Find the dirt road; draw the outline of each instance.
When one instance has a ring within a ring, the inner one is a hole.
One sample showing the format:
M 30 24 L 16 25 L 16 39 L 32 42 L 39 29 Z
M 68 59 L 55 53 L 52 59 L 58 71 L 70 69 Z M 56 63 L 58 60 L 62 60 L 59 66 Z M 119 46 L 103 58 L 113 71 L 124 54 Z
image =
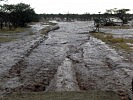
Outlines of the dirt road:
M 131 80 L 133 75 L 132 70 L 133 72 L 133 67 L 132 63 L 128 63 L 124 62 L 124 58 L 118 54 L 115 50 L 111 48 L 100 40 L 95 39 L 89 35 L 89 31 L 91 30 L 92 22 L 59 22 L 60 29 L 53 31 L 49 33 L 46 40 L 45 40 L 26 57 L 24 57 L 23 61 L 16 66 L 18 67 L 10 67 L 6 73 L 0 74 L 1 79 L 0 88 L 1 91 L 68 91 L 91 90 L 109 90 L 113 91 L 129 89 L 131 88 Z M 9 67 L 7 66 L 1 66 L 4 67 Z M 18 52 L 20 51 L 15 51 Z

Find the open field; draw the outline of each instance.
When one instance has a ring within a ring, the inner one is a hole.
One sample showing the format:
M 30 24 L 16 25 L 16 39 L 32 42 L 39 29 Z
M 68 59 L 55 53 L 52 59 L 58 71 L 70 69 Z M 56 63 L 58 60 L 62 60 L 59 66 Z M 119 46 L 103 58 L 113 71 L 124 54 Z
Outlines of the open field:
M 120 97 L 116 94 L 114 92 L 100 91 L 89 91 L 87 92 L 52 92 L 44 93 L 42 92 L 38 93 L 40 92 L 36 93 L 18 93 L 10 94 L 6 97 L 1 100 L 120 100 Z

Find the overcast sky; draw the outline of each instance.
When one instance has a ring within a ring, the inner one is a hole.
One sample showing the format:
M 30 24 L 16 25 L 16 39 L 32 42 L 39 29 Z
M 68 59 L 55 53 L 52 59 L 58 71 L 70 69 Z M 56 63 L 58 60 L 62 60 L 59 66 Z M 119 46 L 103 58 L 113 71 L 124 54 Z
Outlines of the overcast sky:
M 99 11 L 104 12 L 105 12 L 106 9 L 117 8 L 126 8 L 131 9 L 131 13 L 133 13 L 133 0 L 8 0 L 9 5 L 10 4 L 13 4 L 20 3 L 20 2 L 29 4 L 35 9 L 36 13 L 56 13 L 54 14 L 63 13 L 76 13 L 80 14 L 87 13 L 98 13 Z

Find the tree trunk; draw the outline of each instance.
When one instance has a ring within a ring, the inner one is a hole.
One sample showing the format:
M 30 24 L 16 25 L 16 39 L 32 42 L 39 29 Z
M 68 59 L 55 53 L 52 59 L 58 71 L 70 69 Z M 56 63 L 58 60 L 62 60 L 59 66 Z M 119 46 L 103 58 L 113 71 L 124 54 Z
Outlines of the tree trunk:
M 1 21 L 0 26 L 1 31 L 3 28 L 3 23 Z

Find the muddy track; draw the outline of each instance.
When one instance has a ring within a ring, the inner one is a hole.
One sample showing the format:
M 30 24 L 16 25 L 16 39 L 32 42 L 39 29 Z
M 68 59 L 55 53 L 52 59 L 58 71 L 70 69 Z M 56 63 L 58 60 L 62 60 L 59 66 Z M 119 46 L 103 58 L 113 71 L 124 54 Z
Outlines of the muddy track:
M 40 30 L 39 29 L 39 34 L 45 34 L 41 36 L 34 41 L 29 45 L 29 49 L 28 47 L 27 49 L 24 53 L 23 58 L 22 56 L 20 60 L 19 58 L 19 61 L 13 65 L 9 71 L 9 76 L 11 77 L 16 74 L 18 76 L 20 76 L 21 71 L 25 68 L 21 68 L 21 66 L 24 66 L 23 61 L 24 63 L 25 58 L 29 56 L 35 48 L 36 48 L 44 41 L 49 37 L 47 37 L 48 33 L 48 32 L 53 31 L 59 28 L 59 26 L 49 26 L 44 28 Z
M 73 22 L 69 23 L 65 22 L 58 23 L 61 29 L 49 32 L 47 39 L 40 44 L 34 47 L 33 48 L 28 55 L 24 57 L 21 61 L 12 68 L 7 75 L 6 81 L 3 81 L 3 84 L 0 85 L 3 90 L 22 91 L 69 91 L 92 90 L 102 90 L 117 91 L 121 90 L 124 91 L 131 88 L 131 78 L 132 78 L 131 74 L 132 70 L 131 71 L 132 64 L 125 62 L 123 57 L 118 54 L 115 50 L 110 48 L 107 44 L 89 35 L 88 33 L 91 29 L 91 22 Z
M 15 77 L 19 77 L 21 76 L 21 72 L 25 69 L 26 69 L 27 66 L 24 64 L 25 58 L 29 56 L 35 48 L 37 48 L 41 43 L 47 39 L 48 32 L 53 31 L 60 28 L 58 27 L 60 26 L 55 25 L 57 26 L 48 26 L 44 28 L 43 28 L 40 30 L 38 31 L 40 32 L 36 33 L 41 35 L 38 37 L 33 41 L 31 41 L 29 45 L 28 46 L 28 47 L 16 62 L 14 62 L 14 66 L 13 64 L 10 69 L 7 71 L 6 70 L 6 74 L 2 74 L 1 77 L 2 77 L 1 80 L 3 82 L 5 82 L 9 80 L 10 79 L 15 79 Z M 16 88 L 12 89 L 4 88 L 3 90 L 1 87 L 1 90 L 5 91 L 9 91 L 11 92 L 12 90 L 15 91 L 21 88 L 15 89 Z

